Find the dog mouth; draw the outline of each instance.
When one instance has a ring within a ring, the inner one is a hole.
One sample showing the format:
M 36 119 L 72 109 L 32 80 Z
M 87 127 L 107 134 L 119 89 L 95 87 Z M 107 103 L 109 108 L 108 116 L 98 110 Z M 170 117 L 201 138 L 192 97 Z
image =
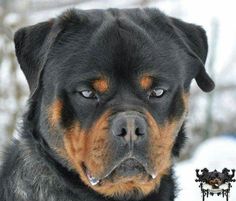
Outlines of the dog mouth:
M 88 180 L 92 186 L 101 185 L 103 182 L 108 181 L 115 183 L 116 179 L 120 178 L 124 181 L 131 181 L 136 177 L 143 178 L 147 178 L 147 180 L 154 180 L 157 176 L 157 174 L 152 171 L 136 159 L 132 158 L 128 158 L 121 161 L 111 168 L 105 175 L 105 176 L 99 178 L 94 176 L 84 164 L 83 165 L 84 172 L 87 177 Z

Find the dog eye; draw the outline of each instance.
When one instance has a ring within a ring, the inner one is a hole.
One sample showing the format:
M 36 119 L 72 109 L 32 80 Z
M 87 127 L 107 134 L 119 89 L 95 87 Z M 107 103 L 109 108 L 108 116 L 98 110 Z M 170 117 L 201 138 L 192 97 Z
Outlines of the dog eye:
M 85 91 L 81 91 L 80 93 L 84 98 L 91 99 L 96 99 L 97 97 L 97 95 L 94 91 L 90 90 L 83 90 Z
M 150 90 L 149 97 L 154 97 L 159 98 L 163 96 L 165 92 L 165 90 L 160 88 L 155 88 L 157 89 L 153 89 L 151 92 Z

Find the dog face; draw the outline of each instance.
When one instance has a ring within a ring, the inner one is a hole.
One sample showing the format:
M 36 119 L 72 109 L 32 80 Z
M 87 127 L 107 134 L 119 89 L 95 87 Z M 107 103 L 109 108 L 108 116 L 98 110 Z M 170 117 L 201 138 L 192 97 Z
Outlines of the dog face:
M 76 172 L 84 183 L 97 192 L 104 195 L 117 197 L 138 195 L 143 196 L 158 188 L 162 177 L 167 174 L 172 164 L 173 148 L 177 141 L 178 134 L 188 109 L 188 101 L 190 82 L 195 78 L 200 88 L 205 91 L 210 91 L 214 88 L 214 84 L 205 71 L 204 65 L 207 53 L 207 43 L 205 33 L 200 27 L 163 15 L 160 11 L 153 9 L 131 9 L 123 10 L 112 9 L 108 10 L 92 10 L 88 11 L 74 10 L 67 11 L 58 18 L 19 30 L 15 35 L 16 52 L 18 60 L 29 84 L 31 95 L 31 109 L 33 114 L 31 118 L 35 120 L 41 134 L 64 166 Z

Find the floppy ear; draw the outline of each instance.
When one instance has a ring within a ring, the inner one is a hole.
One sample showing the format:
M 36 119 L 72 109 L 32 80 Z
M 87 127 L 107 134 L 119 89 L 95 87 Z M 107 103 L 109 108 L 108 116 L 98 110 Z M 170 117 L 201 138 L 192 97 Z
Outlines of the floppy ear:
M 194 76 L 198 85 L 203 91 L 208 92 L 212 91 L 214 89 L 215 85 L 213 81 L 207 73 L 204 66 L 206 61 L 208 49 L 207 37 L 204 29 L 199 26 L 181 21 L 181 20 L 174 18 L 171 17 L 171 24 L 178 37 L 182 44 L 189 54 L 197 60 L 197 63 L 198 67 L 192 69 L 198 69 L 194 71 Z
M 50 49 L 54 41 L 60 30 L 54 23 L 54 19 L 50 21 L 44 22 L 28 27 L 22 28 L 15 33 L 14 38 L 16 55 L 21 68 L 27 80 L 30 90 L 30 94 L 32 98 L 37 89 L 39 85 L 40 76 L 43 70 Z

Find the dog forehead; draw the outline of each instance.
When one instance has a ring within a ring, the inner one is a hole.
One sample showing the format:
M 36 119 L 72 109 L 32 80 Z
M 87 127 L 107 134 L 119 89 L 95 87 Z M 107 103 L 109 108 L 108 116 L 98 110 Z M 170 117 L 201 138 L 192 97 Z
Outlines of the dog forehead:
M 151 72 L 159 75 L 161 71 L 171 73 L 172 70 L 176 74 L 183 65 L 177 55 L 181 55 L 181 50 L 177 46 L 170 38 L 168 34 L 163 33 L 160 29 L 153 26 L 147 27 L 143 22 L 151 23 L 151 19 L 143 15 L 142 11 L 136 9 L 132 10 L 115 10 L 116 12 L 108 11 L 93 12 L 89 11 L 90 18 L 85 24 L 81 25 L 73 24 L 65 30 L 60 39 L 55 45 L 48 63 L 49 68 L 48 73 L 55 77 L 55 73 L 59 79 L 65 77 L 69 78 L 74 77 L 76 79 L 84 74 L 93 76 L 101 74 L 116 74 L 116 76 L 130 75 Z M 96 15 L 101 16 L 94 20 L 90 16 L 96 17 Z M 179 64 L 178 68 L 174 67 Z

